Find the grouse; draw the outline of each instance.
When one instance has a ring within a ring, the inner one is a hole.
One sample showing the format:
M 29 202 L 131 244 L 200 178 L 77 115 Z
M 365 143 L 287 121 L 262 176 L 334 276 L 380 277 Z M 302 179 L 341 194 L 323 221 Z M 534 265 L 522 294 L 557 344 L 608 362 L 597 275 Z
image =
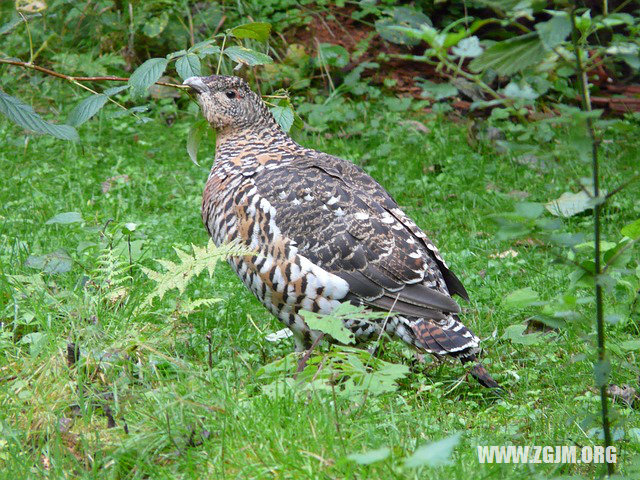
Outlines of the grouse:
M 345 327 L 351 330 L 360 344 L 377 337 L 384 331 L 419 350 L 440 357 L 448 354 L 465 362 L 476 361 L 479 350 L 479 339 L 459 320 L 460 307 L 450 296 L 455 293 L 468 301 L 468 294 L 460 281 L 448 267 L 434 244 L 374 179 L 357 166 L 343 159 L 298 145 L 282 130 L 261 98 L 240 77 L 215 75 L 206 77 L 190 77 L 184 81 L 195 96 L 207 121 L 217 132 L 215 160 L 203 193 L 202 217 L 207 230 L 217 245 L 233 241 L 248 247 L 255 254 L 232 258 L 228 261 L 242 281 L 269 310 L 293 332 L 297 350 L 308 349 L 322 334 L 307 327 L 300 311 L 330 314 L 342 301 L 365 306 L 370 310 L 391 311 L 394 315 L 382 320 L 345 320 Z M 499 387 L 481 364 L 477 362 L 470 373 L 485 387 Z

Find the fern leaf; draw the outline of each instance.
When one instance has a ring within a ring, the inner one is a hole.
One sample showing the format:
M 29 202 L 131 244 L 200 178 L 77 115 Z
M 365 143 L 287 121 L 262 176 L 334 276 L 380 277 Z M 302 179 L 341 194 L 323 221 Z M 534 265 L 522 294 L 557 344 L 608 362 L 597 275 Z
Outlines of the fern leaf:
M 174 246 L 174 250 L 180 261 L 176 262 L 164 259 L 155 259 L 164 268 L 165 272 L 159 272 L 143 267 L 142 270 L 148 278 L 157 283 L 154 289 L 147 297 L 141 306 L 150 305 L 155 298 L 162 299 L 167 292 L 175 288 L 182 294 L 191 280 L 207 269 L 210 276 L 212 276 L 217 262 L 231 257 L 252 254 L 246 247 L 242 247 L 235 244 L 226 244 L 218 247 L 210 240 L 207 246 L 203 248 L 192 245 L 193 255 Z

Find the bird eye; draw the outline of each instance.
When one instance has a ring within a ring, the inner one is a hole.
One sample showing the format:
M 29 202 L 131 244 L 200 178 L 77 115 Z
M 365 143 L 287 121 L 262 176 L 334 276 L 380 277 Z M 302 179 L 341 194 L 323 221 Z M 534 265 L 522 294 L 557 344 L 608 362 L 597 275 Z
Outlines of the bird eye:
M 236 92 L 234 91 L 228 91 L 227 90 L 226 95 L 229 99 L 232 99 L 236 97 Z

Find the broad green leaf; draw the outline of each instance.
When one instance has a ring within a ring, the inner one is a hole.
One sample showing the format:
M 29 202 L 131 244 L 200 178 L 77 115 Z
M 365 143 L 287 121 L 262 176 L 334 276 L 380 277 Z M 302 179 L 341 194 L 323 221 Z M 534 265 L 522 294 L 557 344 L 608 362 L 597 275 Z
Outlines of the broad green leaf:
M 240 25 L 232 29 L 230 33 L 235 37 L 242 39 L 249 38 L 264 42 L 268 39 L 271 29 L 271 24 L 264 22 L 256 22 Z
M 29 345 L 29 352 L 32 357 L 38 356 L 42 351 L 46 344 L 48 340 L 48 335 L 43 332 L 33 332 L 25 335 L 20 339 L 20 343 L 24 344 Z
M 355 343 L 355 337 L 354 333 L 344 327 L 342 319 L 330 316 L 319 315 L 311 312 L 301 311 L 301 313 L 309 327 L 314 330 L 318 330 L 330 336 L 340 343 L 347 344 L 351 344 Z
M 344 68 L 349 63 L 349 53 L 343 46 L 326 43 L 321 43 L 318 47 L 317 61 L 321 64 L 325 63 L 330 66 L 338 68 Z
M 60 139 L 73 141 L 77 141 L 79 138 L 77 131 L 72 126 L 52 124 L 46 121 L 35 112 L 31 106 L 24 103 L 20 100 L 7 94 L 0 90 L 0 112 L 19 126 L 25 129 L 44 134 L 48 134 Z
M 73 263 L 72 258 L 63 250 L 58 250 L 48 254 L 37 256 L 32 255 L 27 258 L 25 262 L 25 266 L 40 270 L 46 273 L 55 274 L 65 273 L 71 270 Z
M 187 151 L 193 163 L 199 166 L 197 159 L 197 154 L 203 135 L 205 135 L 209 125 L 205 119 L 202 119 L 192 124 L 188 133 L 187 146 Z
M 181 50 L 172 52 L 166 55 L 167 60 L 171 60 L 176 58 L 181 57 L 187 54 L 187 51 L 183 49 Z M 191 51 L 191 50 L 192 49 L 188 50 Z
M 168 61 L 166 58 L 151 58 L 138 67 L 133 73 L 129 79 L 129 84 L 132 88 L 132 93 L 134 97 L 139 97 L 146 94 L 149 87 L 155 83 L 162 75 L 167 67 Z
M 633 240 L 640 239 L 640 219 L 639 219 L 625 226 L 621 230 L 621 234 Z
M 280 126 L 285 132 L 289 132 L 294 122 L 294 112 L 292 108 L 287 106 L 275 106 L 270 109 L 275 119 Z
M 81 101 L 70 113 L 67 120 L 67 124 L 74 126 L 78 126 L 84 123 L 92 117 L 105 105 L 108 100 L 108 96 L 104 94 L 94 94 Z
M 169 17 L 167 12 L 163 11 L 158 15 L 146 20 L 143 26 L 142 30 L 144 34 L 148 37 L 153 38 L 158 36 L 164 31 L 168 24 Z
M 461 40 L 457 45 L 452 48 L 452 52 L 459 57 L 473 58 L 477 57 L 482 54 L 483 50 L 480 45 L 478 37 L 472 36 Z
M 508 76 L 525 69 L 540 62 L 546 56 L 546 51 L 539 37 L 535 34 L 528 34 L 516 38 L 496 43 L 483 52 L 480 56 L 474 59 L 470 64 L 471 69 L 475 71 L 483 71 L 489 69 L 493 70 L 500 75 Z
M 423 90 L 422 96 L 426 97 L 430 97 L 435 100 L 439 100 L 453 96 L 458 95 L 458 89 L 453 85 L 449 83 L 435 83 L 428 80 L 423 80 L 420 84 Z
M 184 80 L 193 76 L 201 76 L 201 66 L 200 61 L 197 55 L 189 53 L 177 59 L 176 66 L 176 70 L 180 76 Z
M 558 15 L 554 16 L 549 20 L 545 22 L 538 22 L 535 27 L 542 43 L 546 50 L 551 50 L 563 42 L 571 32 L 572 28 L 570 17 L 567 12 L 558 12 Z
M 545 204 L 545 208 L 553 215 L 567 218 L 592 208 L 593 206 L 593 200 L 584 190 L 577 193 L 565 192 L 557 199 Z
M 451 463 L 450 458 L 454 449 L 460 441 L 461 433 L 456 433 L 444 439 L 427 444 L 420 447 L 409 457 L 405 461 L 405 466 L 411 468 L 421 467 L 425 465 L 432 466 L 436 466 L 447 465 Z
M 532 345 L 537 344 L 541 342 L 542 333 L 540 332 L 525 334 L 525 331 L 527 327 L 526 325 L 512 325 L 506 328 L 502 336 L 503 339 L 510 340 L 512 343 L 524 345 Z
M 539 297 L 538 293 L 530 287 L 524 287 L 526 288 L 519 289 L 512 292 L 504 298 L 503 303 L 506 306 L 514 308 L 519 308 L 528 306 L 538 301 Z
M 595 383 L 598 388 L 607 384 L 611 370 L 611 364 L 609 360 L 605 359 L 594 364 L 594 371 Z
M 233 60 L 235 63 L 251 66 L 261 65 L 273 63 L 273 60 L 268 55 L 240 46 L 233 46 L 225 49 L 223 53 Z
M 432 27 L 432 23 L 430 19 L 420 11 L 410 8 L 404 7 L 394 8 L 392 17 L 379 19 L 375 23 L 376 30 L 382 38 L 392 43 L 413 46 L 418 44 L 420 40 L 419 35 L 409 35 L 405 32 L 399 31 L 396 27 L 408 28 L 419 32 L 422 26 Z
M 22 22 L 22 17 L 16 16 L 0 27 L 0 35 L 2 35 L 11 31 L 16 26 Z
M 214 39 L 210 39 L 196 44 L 190 48 L 189 47 L 188 53 L 195 53 L 201 59 L 208 55 L 216 53 L 220 53 L 220 47 L 213 44 L 217 41 Z
M 83 221 L 81 214 L 77 212 L 67 212 L 61 213 L 56 215 L 47 221 L 44 225 L 57 224 L 63 224 L 78 223 Z
M 382 448 L 361 453 L 356 453 L 350 454 L 347 458 L 354 461 L 358 464 L 363 465 L 367 465 L 381 461 L 386 459 L 390 455 L 391 451 L 387 446 Z
M 542 204 L 531 202 L 521 202 L 515 205 L 515 213 L 520 216 L 530 219 L 535 219 L 540 217 L 544 213 L 544 208 Z

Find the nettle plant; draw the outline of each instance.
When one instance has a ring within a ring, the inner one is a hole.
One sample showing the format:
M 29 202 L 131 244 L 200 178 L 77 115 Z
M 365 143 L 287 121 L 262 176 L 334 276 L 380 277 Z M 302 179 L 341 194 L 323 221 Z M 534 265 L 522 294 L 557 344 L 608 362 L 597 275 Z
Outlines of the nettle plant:
M 471 110 L 491 107 L 493 118 L 507 118 L 512 115 L 522 119 L 528 114 L 536 100 L 542 97 L 559 101 L 575 101 L 579 94 L 575 79 L 578 72 L 573 41 L 577 40 L 582 52 L 582 69 L 588 75 L 600 75 L 604 66 L 611 72 L 619 72 L 627 76 L 637 74 L 640 68 L 639 17 L 620 11 L 630 2 L 624 2 L 611 12 L 604 0 L 602 13 L 596 14 L 586 7 L 576 11 L 576 3 L 564 0 L 549 2 L 535 0 L 503 1 L 480 0 L 477 4 L 491 8 L 495 16 L 488 18 L 462 17 L 443 28 L 435 28 L 430 19 L 424 16 L 385 26 L 386 38 L 404 44 L 422 41 L 428 46 L 422 55 L 399 55 L 403 58 L 428 63 L 451 81 L 438 84 L 423 80 L 424 95 L 437 100 L 453 97 L 461 93 L 472 99 Z M 487 32 L 498 33 L 506 40 L 496 41 L 487 39 Z M 546 8 L 550 3 L 554 8 Z
M 229 73 L 237 71 L 244 67 L 249 68 L 273 63 L 273 59 L 267 54 L 256 49 L 269 50 L 268 41 L 272 25 L 262 22 L 255 22 L 237 26 L 185 49 L 170 53 L 164 57 L 148 59 L 132 72 L 129 78 L 105 75 L 99 76 L 72 76 L 33 64 L 34 52 L 29 33 L 30 57 L 27 62 L 13 58 L 0 58 L 0 63 L 26 68 L 68 81 L 79 88 L 89 91 L 90 95 L 76 105 L 69 113 L 65 123 L 53 123 L 44 119 L 29 105 L 1 90 L 0 95 L 0 112 L 23 129 L 42 134 L 48 134 L 64 140 L 76 141 L 80 139 L 76 128 L 95 116 L 105 105 L 112 104 L 123 111 L 132 115 L 140 122 L 151 121 L 143 113 L 149 108 L 143 105 L 124 106 L 128 103 L 139 103 L 148 95 L 150 87 L 155 85 L 187 91 L 187 86 L 159 80 L 171 69 L 183 80 L 191 76 L 198 76 L 210 73 Z M 287 93 L 282 90 L 266 98 L 276 119 L 285 131 L 289 131 L 297 119 Z M 189 133 L 187 149 L 192 160 L 197 163 L 197 150 L 202 137 L 209 129 L 204 119 L 194 123 Z M 104 82 L 126 82 L 126 84 L 98 91 L 86 84 Z

